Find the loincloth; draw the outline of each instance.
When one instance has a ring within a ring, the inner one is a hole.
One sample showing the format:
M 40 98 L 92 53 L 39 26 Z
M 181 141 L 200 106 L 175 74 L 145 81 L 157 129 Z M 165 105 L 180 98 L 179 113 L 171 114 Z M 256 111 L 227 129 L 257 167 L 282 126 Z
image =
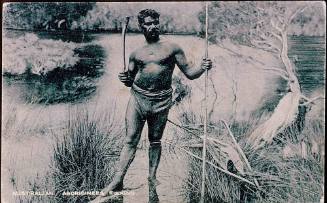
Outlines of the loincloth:
M 131 90 L 131 97 L 130 99 L 131 105 L 134 105 L 136 109 L 141 115 L 146 117 L 148 115 L 159 113 L 169 109 L 172 105 L 173 104 L 172 99 L 172 92 L 173 92 L 172 88 L 155 92 L 150 91 L 146 90 L 143 89 L 134 84 L 133 83 Z

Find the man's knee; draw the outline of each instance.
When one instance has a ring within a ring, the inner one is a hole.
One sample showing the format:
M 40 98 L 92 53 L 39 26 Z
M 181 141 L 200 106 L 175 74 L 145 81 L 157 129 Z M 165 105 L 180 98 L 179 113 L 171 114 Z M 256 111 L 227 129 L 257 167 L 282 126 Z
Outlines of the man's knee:
M 141 136 L 142 130 L 142 128 L 127 128 L 126 133 L 125 144 L 131 147 L 137 147 L 138 144 Z
M 139 140 L 140 139 L 134 138 L 126 138 L 125 143 L 126 145 L 132 148 L 136 148 L 138 144 Z
M 148 136 L 149 142 L 150 142 L 154 141 L 152 142 L 159 141 L 159 143 L 163 135 L 164 128 L 158 129 L 159 128 L 155 129 L 157 128 L 151 128 L 150 127 Z

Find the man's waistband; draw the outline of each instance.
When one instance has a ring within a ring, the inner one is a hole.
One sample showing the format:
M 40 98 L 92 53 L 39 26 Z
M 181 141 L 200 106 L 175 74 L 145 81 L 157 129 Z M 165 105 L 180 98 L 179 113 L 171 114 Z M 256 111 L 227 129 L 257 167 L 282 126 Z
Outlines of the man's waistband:
M 144 96 L 149 97 L 158 98 L 158 99 L 162 98 L 166 98 L 172 96 L 173 90 L 172 88 L 166 90 L 154 91 L 145 90 L 139 87 L 134 83 L 133 84 L 131 89 L 136 92 Z

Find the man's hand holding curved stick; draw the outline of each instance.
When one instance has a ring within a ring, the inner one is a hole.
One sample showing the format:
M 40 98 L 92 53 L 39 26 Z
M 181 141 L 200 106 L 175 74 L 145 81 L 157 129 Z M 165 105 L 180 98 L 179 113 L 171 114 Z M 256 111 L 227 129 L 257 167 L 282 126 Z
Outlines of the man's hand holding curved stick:
M 131 87 L 133 83 L 133 79 L 130 75 L 128 69 L 126 72 L 126 63 L 125 48 L 126 50 L 125 41 L 126 33 L 129 21 L 129 20 L 131 16 L 126 16 L 124 24 L 122 31 L 123 43 L 123 69 L 124 71 L 120 73 L 119 74 L 118 76 L 120 81 L 126 86 L 129 87 Z
M 124 83 L 125 86 L 130 87 L 132 86 L 134 80 L 130 75 L 128 71 L 123 72 L 119 73 L 118 78 L 119 76 L 119 80 L 123 83 Z

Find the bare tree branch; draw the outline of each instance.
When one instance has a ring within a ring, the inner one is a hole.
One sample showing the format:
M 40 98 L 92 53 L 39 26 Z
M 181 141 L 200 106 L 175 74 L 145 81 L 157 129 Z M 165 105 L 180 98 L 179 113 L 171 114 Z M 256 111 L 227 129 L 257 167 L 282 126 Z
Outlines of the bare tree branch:
M 280 70 L 272 68 L 263 68 L 263 70 L 271 71 L 275 71 L 278 75 L 287 81 L 289 81 L 289 80 L 288 76 L 283 73 L 285 71 L 281 70 Z
M 267 68 L 263 68 L 264 70 L 268 70 L 280 72 L 282 74 L 286 77 L 288 76 L 288 73 L 286 71 L 279 68 L 271 67 Z
M 252 44 L 257 48 L 270 52 L 277 54 L 280 53 L 280 49 L 278 49 L 278 48 L 271 45 L 265 42 L 256 40 L 252 40 Z
M 267 68 L 263 67 L 263 68 L 260 66 L 258 66 L 253 63 L 255 65 L 252 67 L 257 68 L 262 70 L 273 71 L 279 74 L 283 79 L 284 79 L 288 81 L 290 80 L 288 76 L 288 73 L 284 70 L 278 67 L 269 67 Z M 263 63 L 262 65 L 264 65 Z
M 305 5 L 303 6 L 298 9 L 291 15 L 286 24 L 286 25 L 290 25 L 289 24 L 293 19 L 296 15 L 304 11 L 307 7 L 307 5 Z
M 279 53 L 281 52 L 281 48 L 280 48 L 274 44 L 272 43 L 267 43 L 268 45 L 269 46 L 273 49 L 277 50 L 278 54 Z
M 298 106 L 305 106 L 310 104 L 319 99 L 325 99 L 325 97 L 321 95 L 320 95 L 316 97 L 315 97 L 311 99 L 310 99 L 306 97 L 308 99 L 307 102 L 301 104 Z
M 282 29 L 278 27 L 275 23 L 276 22 L 273 22 L 272 18 L 271 21 L 270 21 L 273 28 L 274 28 L 281 33 L 282 33 Z M 281 41 L 282 41 L 282 40 L 281 39 Z
M 277 34 L 273 32 L 271 32 L 271 35 L 275 37 L 281 42 L 282 42 L 282 37 Z
M 301 97 L 301 98 L 307 100 L 305 101 L 309 101 L 311 99 L 302 94 Z
M 217 44 L 217 46 L 227 51 L 234 56 L 243 58 L 248 62 L 256 62 L 262 65 L 266 65 L 265 64 L 264 62 L 254 58 L 251 56 L 242 55 L 231 49 L 227 47 L 223 46 L 219 44 Z M 195 80 L 194 82 L 196 82 Z
M 262 41 L 266 41 L 269 45 L 270 44 L 278 49 L 282 49 L 280 47 L 282 46 L 283 40 L 280 34 L 278 34 L 273 31 L 269 31 L 265 34 L 264 38 L 261 36 L 264 40 Z M 276 44 L 276 40 L 277 42 L 279 44 Z
M 277 20 L 282 24 L 284 24 L 284 22 L 282 18 L 278 15 L 276 15 Z

